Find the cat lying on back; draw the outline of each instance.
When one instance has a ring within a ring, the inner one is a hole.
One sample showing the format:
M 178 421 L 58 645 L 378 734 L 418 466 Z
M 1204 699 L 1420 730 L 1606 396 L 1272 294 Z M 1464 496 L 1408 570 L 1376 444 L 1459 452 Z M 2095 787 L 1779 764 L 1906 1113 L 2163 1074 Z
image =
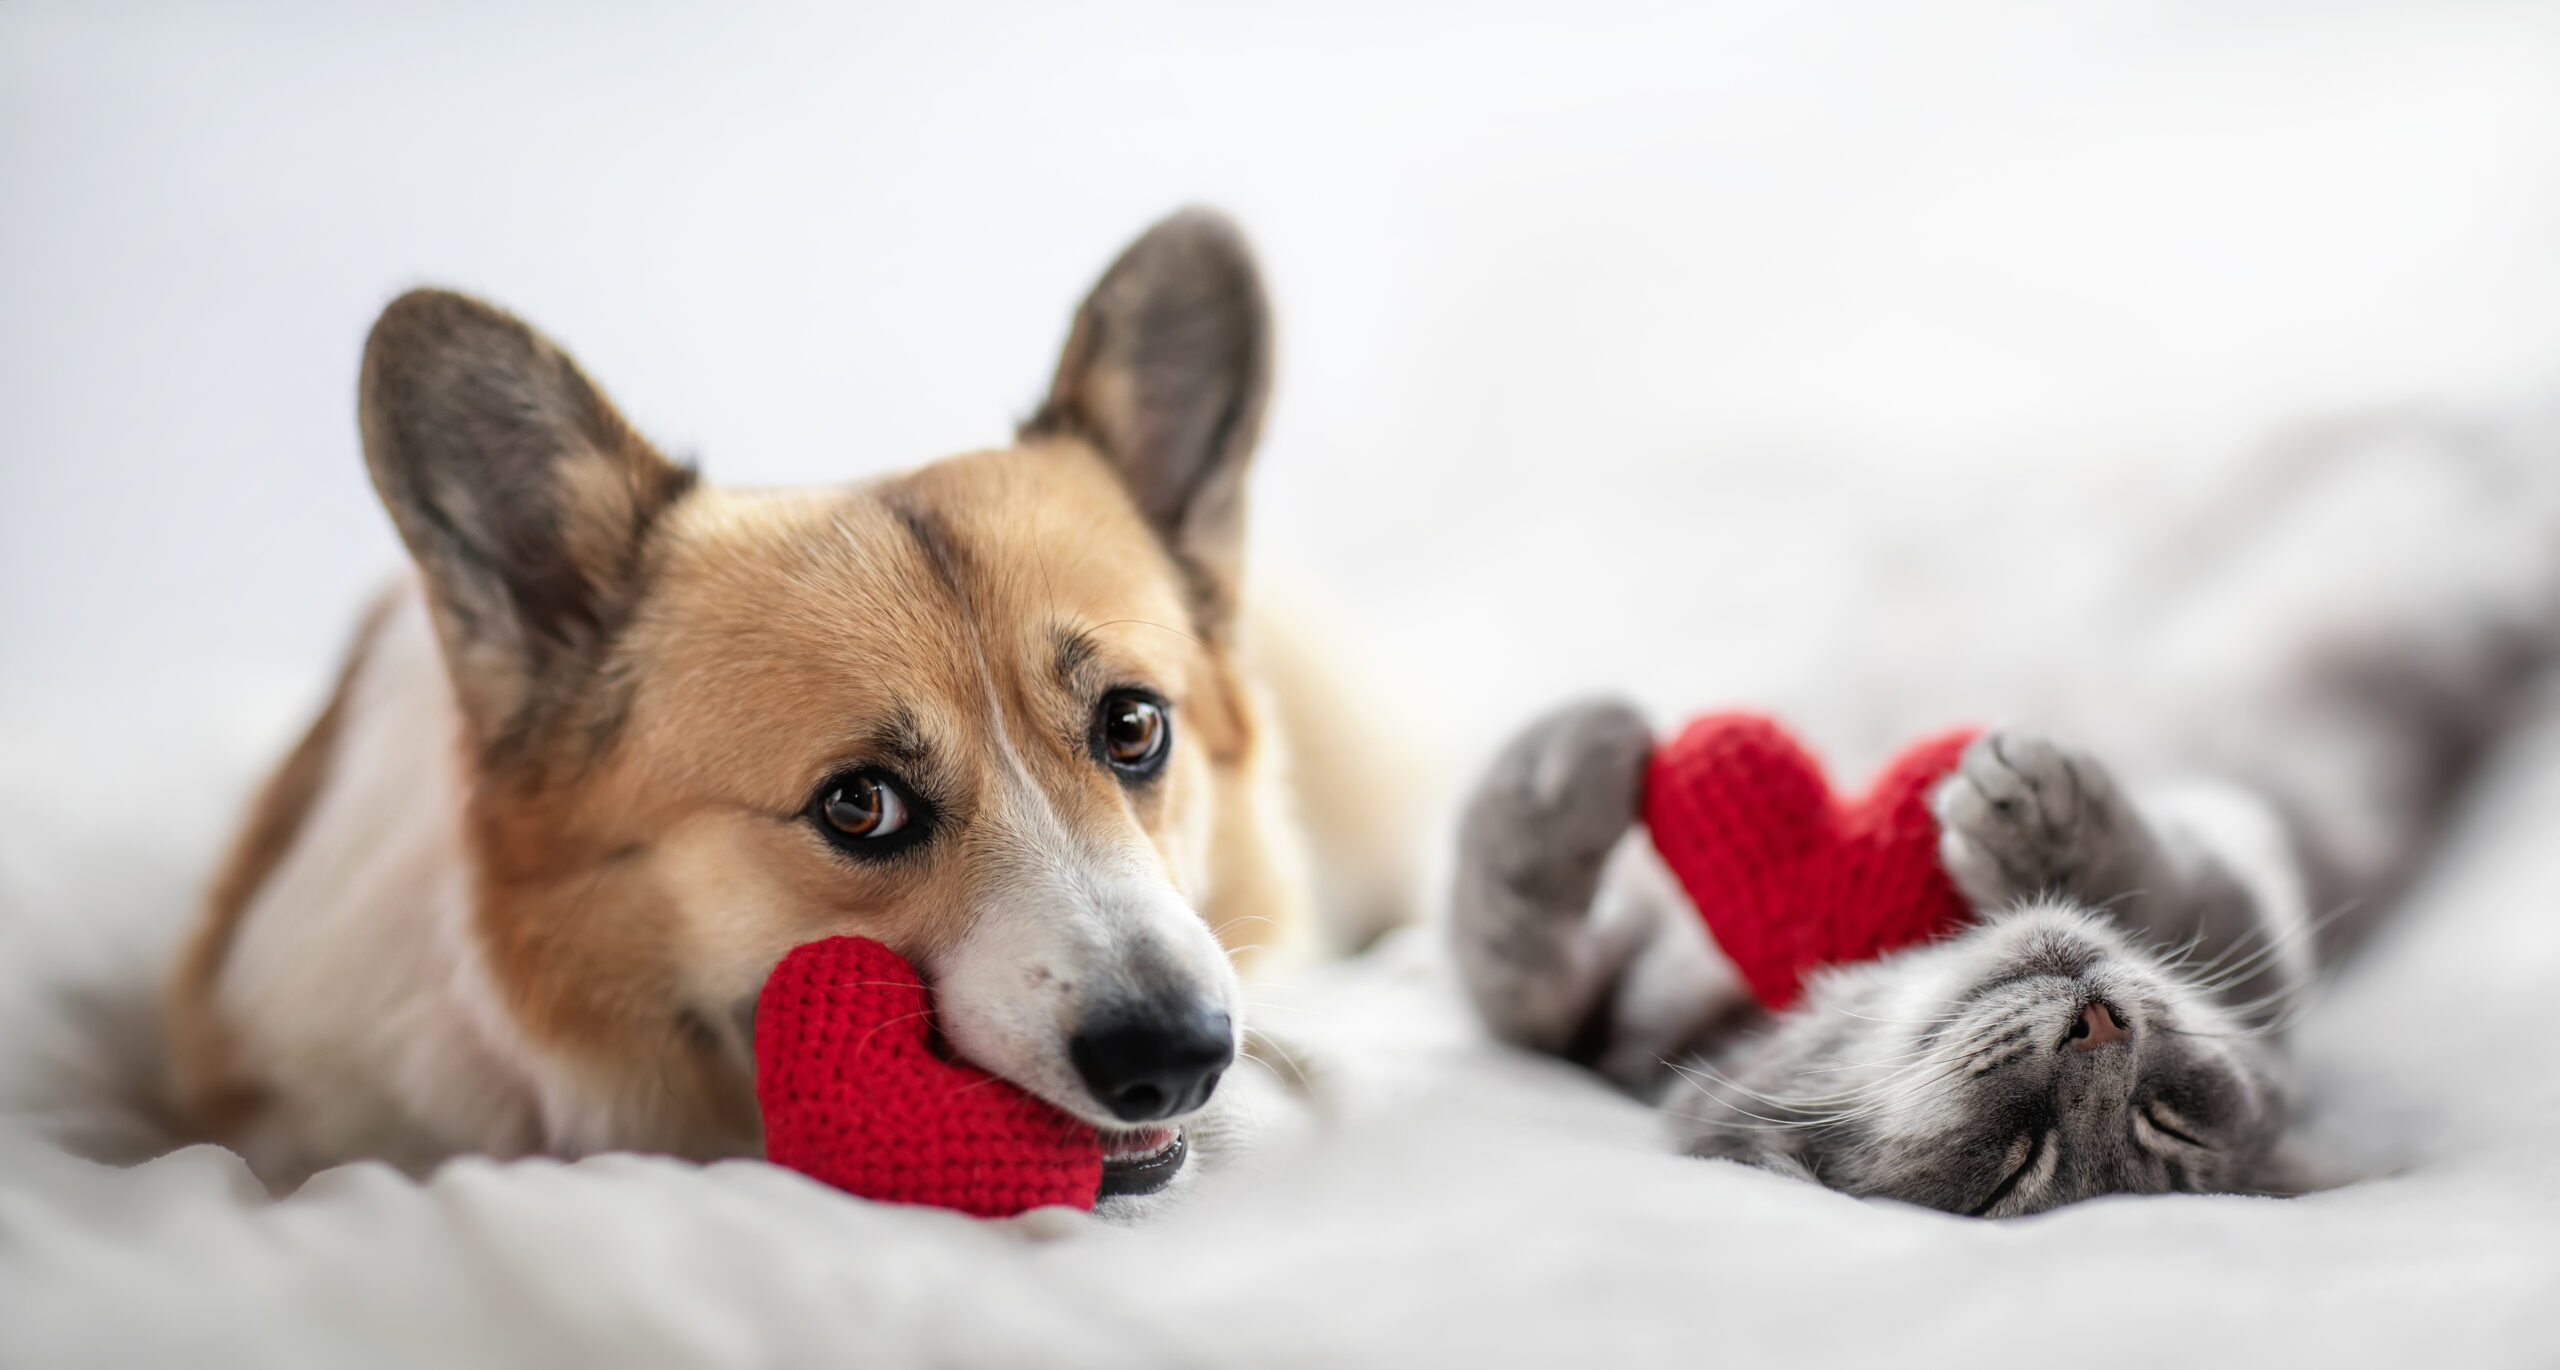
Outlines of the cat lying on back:
M 1977 741 L 1934 797 L 1947 866 L 1982 921 L 1942 943 L 1817 974 L 1797 1004 L 1745 1033 L 1739 997 L 1716 993 L 1695 913 L 1646 842 L 1626 842 L 1653 738 L 1631 708 L 1596 702 L 1543 718 L 1507 750 L 1469 808 L 1458 908 L 1463 965 L 1486 1021 L 1508 1040 L 1581 1059 L 1631 1090 L 1660 1094 L 1687 1150 L 1777 1168 L 1839 1188 L 1983 1216 L 2030 1212 L 2102 1193 L 2267 1189 L 2286 1111 L 2280 1057 L 2270 1028 L 2313 969 L 2300 883 L 2285 868 L 2226 849 L 2223 830 L 2169 807 L 2143 811 L 2093 758 L 2035 737 L 1994 731 Z M 1538 868 L 1522 871 L 1505 859 L 1526 852 Z
M 1637 711 L 1616 702 L 1579 703 L 1537 720 L 1503 750 L 1464 813 L 1451 914 L 1458 964 L 1477 1010 L 1499 1038 L 1579 1062 L 1659 1105 L 1685 1151 L 1777 1169 L 1842 1190 L 1980 1216 L 2017 1216 L 2109 1193 L 2296 1192 L 2306 1181 L 2285 1142 L 2291 1104 L 2283 1031 L 2304 990 L 2418 859 L 2482 741 L 2525 684 L 2546 635 L 2549 539 L 2506 485 L 2390 444 L 2354 443 L 2322 473 L 2226 569 L 2188 584 L 2186 618 L 2217 617 L 2227 676 L 2248 681 L 2194 715 L 2130 682 L 2128 701 L 2162 711 L 2174 754 L 2235 778 L 2136 790 L 2091 752 L 2014 729 L 1983 734 L 1931 794 L 1943 864 L 1978 921 L 1940 942 L 1817 973 L 1785 1011 L 1760 1011 L 1646 838 L 1638 816 L 1652 734 Z M 2384 591 L 2342 585 L 2302 603 L 2300 569 L 2378 556 L 2360 522 L 2440 515 L 2448 485 L 2455 517 L 2415 544 L 2409 568 L 2367 567 Z M 2331 486 L 2364 483 L 2344 522 Z

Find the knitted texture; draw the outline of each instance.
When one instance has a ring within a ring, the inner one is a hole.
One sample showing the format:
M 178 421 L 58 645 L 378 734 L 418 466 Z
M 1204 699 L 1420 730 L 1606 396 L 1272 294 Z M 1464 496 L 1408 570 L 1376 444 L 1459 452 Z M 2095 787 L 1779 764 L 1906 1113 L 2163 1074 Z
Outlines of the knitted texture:
M 1954 768 L 1975 730 L 1953 731 L 1914 745 L 1889 764 L 1864 796 L 1847 803 L 1834 796 L 1817 760 L 1773 720 L 1755 714 L 1731 713 L 1701 717 L 1653 754 L 1647 775 L 1644 814 L 1653 842 L 1698 909 L 1714 938 L 1763 1004 L 1780 1009 L 1796 999 L 1808 974 L 1819 967 L 1868 959 L 1949 933 L 1967 921 L 1971 912 L 1940 865 L 1937 825 L 1926 804 L 1929 789 Z
M 950 1208 L 982 1217 L 1009 1216 L 1044 1204 L 1092 1209 L 1102 1179 L 1102 1154 L 1096 1130 L 990 1073 L 934 1054 L 928 994 L 912 966 L 885 946 L 865 938 L 835 937 L 796 948 L 777 966 L 764 987 L 756 1013 L 757 1087 L 768 1159 L 867 1199 Z

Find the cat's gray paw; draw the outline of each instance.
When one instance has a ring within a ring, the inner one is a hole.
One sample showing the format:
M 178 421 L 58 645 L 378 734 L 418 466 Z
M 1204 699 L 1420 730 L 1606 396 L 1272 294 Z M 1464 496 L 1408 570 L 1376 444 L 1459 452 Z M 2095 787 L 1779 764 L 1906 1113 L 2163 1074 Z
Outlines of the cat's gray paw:
M 2041 896 L 2059 896 L 2097 905 L 2139 894 L 2160 869 L 2158 843 L 2110 772 L 2090 755 L 2030 734 L 1994 731 L 1973 741 L 1952 773 L 1931 792 L 1931 808 L 1939 822 L 1941 860 L 1960 891 L 1978 908 L 1998 909 Z
M 1466 806 L 1460 826 L 1451 915 L 1460 967 L 1487 1023 L 1510 1040 L 1554 1050 L 1585 1006 L 1574 1002 L 1591 991 L 1586 921 L 1612 849 L 1637 821 L 1652 736 L 1640 713 L 1616 700 L 1569 704 L 1535 721 L 1503 749 Z
M 1613 699 L 1567 705 L 1536 720 L 1502 750 L 1469 802 L 1460 828 L 1460 869 L 1536 908 L 1537 917 L 1579 918 L 1589 907 L 1605 856 L 1638 817 L 1644 771 L 1654 743 L 1649 728 L 1635 709 Z

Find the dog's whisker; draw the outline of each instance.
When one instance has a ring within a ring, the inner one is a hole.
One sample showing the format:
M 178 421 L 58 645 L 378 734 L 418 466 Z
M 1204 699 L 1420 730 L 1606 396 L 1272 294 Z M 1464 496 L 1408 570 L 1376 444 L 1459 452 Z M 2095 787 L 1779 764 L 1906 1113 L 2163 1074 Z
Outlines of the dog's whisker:
M 874 1039 L 888 1029 L 905 1023 L 931 1019 L 932 1012 L 928 1009 L 888 1018 L 875 1025 L 854 1044 L 852 1050 L 858 1053 L 867 1050 Z

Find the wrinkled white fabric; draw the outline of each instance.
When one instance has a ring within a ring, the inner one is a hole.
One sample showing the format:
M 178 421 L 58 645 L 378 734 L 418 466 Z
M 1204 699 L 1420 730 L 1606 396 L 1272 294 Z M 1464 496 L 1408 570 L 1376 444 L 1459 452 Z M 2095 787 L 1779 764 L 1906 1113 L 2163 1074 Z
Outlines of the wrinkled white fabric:
M 227 1152 L 195 1147 L 125 1171 L 76 1159 L 14 1127 L 0 1147 L 0 1362 L 15 1364 L 951 1365 L 1759 1363 L 1923 1365 L 2050 1357 L 2088 1366 L 2190 1363 L 2536 1364 L 2560 1351 L 2560 1073 L 2544 1059 L 2542 1028 L 2559 987 L 2560 721 L 2511 748 L 2441 865 L 2390 932 L 2301 1021 L 2318 1154 L 2369 1177 L 2298 1201 L 2179 1197 L 2105 1200 L 2018 1222 L 1985 1223 L 1841 1196 L 1762 1173 L 1662 1154 L 1650 1114 L 1567 1069 L 1488 1046 L 1463 1019 L 1427 933 L 1267 992 L 1265 1021 L 1306 1046 L 1325 1106 L 1312 1140 L 1196 1186 L 1175 1210 L 1135 1229 L 1052 1213 L 1003 1224 L 858 1202 L 757 1163 L 698 1166 L 641 1157 L 448 1165 L 422 1184 L 370 1165 L 328 1172 L 288 1199 L 270 1200 Z

